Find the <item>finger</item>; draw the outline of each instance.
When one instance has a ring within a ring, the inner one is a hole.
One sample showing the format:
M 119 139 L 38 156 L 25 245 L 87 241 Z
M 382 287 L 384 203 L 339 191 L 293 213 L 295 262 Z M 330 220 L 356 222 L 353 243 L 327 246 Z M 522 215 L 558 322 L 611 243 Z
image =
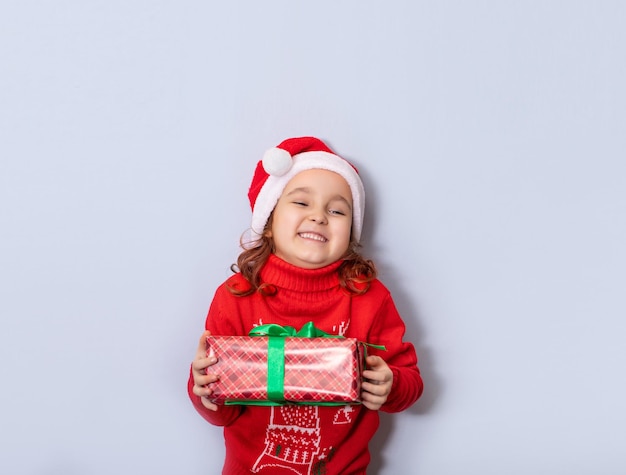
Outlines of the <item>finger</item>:
M 216 411 L 218 410 L 218 406 L 214 403 L 212 403 L 209 399 L 205 398 L 201 398 L 201 401 L 204 407 L 212 411 Z
M 385 373 L 378 371 L 366 370 L 362 372 L 362 376 L 364 380 L 376 383 L 381 383 L 385 381 L 386 379 Z
M 205 396 L 209 395 L 213 393 L 212 388 L 210 385 L 220 380 L 219 375 L 210 373 L 208 374 L 204 374 L 194 375 L 193 379 L 194 381 L 193 392 L 198 396 Z
M 379 410 L 382 405 L 385 401 L 385 399 L 371 394 L 364 391 L 361 396 L 361 401 L 363 405 L 369 409 L 374 410 Z
M 201 357 L 206 357 L 207 351 L 207 342 L 206 338 L 211 334 L 210 331 L 206 330 L 202 335 L 199 341 L 198 347 L 196 355 L 196 359 L 203 358 Z
M 200 377 L 200 381 L 194 381 L 193 392 L 198 396 L 204 397 L 209 396 L 213 394 L 213 388 L 211 384 L 216 382 L 218 378 L 213 375 L 208 375 L 201 378 Z
M 206 386 L 195 383 L 192 389 L 193 394 L 199 397 L 203 397 L 205 398 L 210 397 L 212 393 L 212 389 Z
M 193 378 L 195 384 L 203 387 L 216 382 L 219 381 L 219 375 L 210 373 L 209 374 L 199 373 L 194 373 Z
M 385 385 L 378 384 L 366 381 L 364 381 L 361 386 L 362 390 L 366 392 L 375 396 L 382 396 L 386 395 L 388 390 Z
M 364 370 L 362 374 L 363 379 L 376 383 L 382 384 L 393 380 L 393 372 L 387 368 L 380 370 Z
M 366 391 L 361 392 L 361 397 L 362 401 L 365 401 L 377 404 L 382 404 L 387 399 L 383 396 L 377 395 Z
M 366 363 L 369 368 L 375 369 L 386 366 L 386 364 L 384 360 L 379 356 L 375 355 L 371 355 L 366 358 Z
M 200 398 L 203 405 L 205 408 L 215 411 L 217 410 L 217 405 L 211 401 L 212 389 L 196 385 L 194 385 L 193 389 L 193 393 Z
M 207 368 L 213 364 L 217 363 L 217 358 L 212 355 L 210 356 L 205 356 L 201 358 L 198 358 L 192 361 L 192 369 L 200 373 L 205 373 Z

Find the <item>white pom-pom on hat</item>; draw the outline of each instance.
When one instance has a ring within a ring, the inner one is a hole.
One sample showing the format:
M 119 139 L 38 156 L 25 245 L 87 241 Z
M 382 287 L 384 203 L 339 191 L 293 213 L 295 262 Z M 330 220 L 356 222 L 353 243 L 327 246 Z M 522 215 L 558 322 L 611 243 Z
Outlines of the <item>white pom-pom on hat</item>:
M 283 176 L 290 170 L 293 164 L 292 156 L 286 150 L 276 147 L 266 150 L 262 160 L 264 170 L 271 176 Z

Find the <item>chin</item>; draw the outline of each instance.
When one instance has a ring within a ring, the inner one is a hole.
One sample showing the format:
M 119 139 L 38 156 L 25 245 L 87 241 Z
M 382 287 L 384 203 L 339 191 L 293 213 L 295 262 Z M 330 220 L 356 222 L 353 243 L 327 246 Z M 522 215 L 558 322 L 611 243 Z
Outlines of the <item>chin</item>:
M 330 264 L 332 262 L 324 261 L 300 261 L 300 263 L 295 265 L 307 269 L 316 269 L 324 267 Z

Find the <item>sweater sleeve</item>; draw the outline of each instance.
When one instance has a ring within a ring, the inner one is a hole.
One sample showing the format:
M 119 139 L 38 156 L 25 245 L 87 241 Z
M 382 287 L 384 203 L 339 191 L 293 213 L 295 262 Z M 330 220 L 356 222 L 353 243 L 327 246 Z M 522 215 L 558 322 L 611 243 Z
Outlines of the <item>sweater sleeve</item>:
M 416 402 L 423 392 L 423 382 L 417 364 L 418 359 L 413 344 L 403 341 L 406 329 L 405 325 L 398 312 L 390 294 L 388 293 L 382 300 L 379 310 L 370 331 L 370 342 L 386 346 L 386 351 L 368 349 L 368 353 L 375 354 L 383 358 L 393 372 L 393 382 L 391 391 L 386 402 L 380 409 L 385 412 L 399 412 L 406 409 Z

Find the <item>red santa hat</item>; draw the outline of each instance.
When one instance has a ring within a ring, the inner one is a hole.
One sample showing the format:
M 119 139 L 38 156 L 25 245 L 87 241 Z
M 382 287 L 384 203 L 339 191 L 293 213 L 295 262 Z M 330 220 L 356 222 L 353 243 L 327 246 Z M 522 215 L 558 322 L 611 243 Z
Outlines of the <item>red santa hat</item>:
M 337 173 L 345 179 L 351 189 L 353 205 L 353 217 L 352 230 L 353 238 L 358 242 L 361 236 L 364 211 L 364 188 L 356 168 L 346 160 L 338 156 L 325 144 L 320 140 L 314 137 L 288 138 L 277 146 L 266 151 L 262 160 L 258 162 L 248 194 L 252 211 L 252 237 L 255 241 L 261 236 L 269 217 L 288 182 L 298 173 L 310 169 L 323 169 Z

